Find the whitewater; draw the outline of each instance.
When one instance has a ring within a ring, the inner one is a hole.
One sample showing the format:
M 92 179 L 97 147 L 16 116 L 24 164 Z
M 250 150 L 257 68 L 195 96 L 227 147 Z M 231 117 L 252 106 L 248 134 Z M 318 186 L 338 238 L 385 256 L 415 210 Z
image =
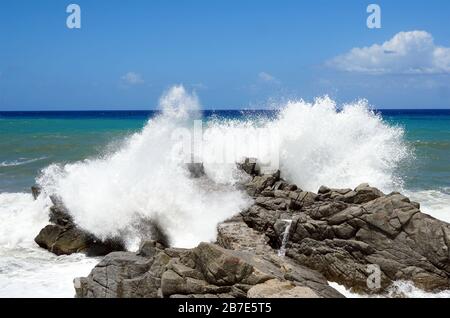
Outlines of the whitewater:
M 143 233 L 139 224 L 146 220 L 154 220 L 163 228 L 173 246 L 192 247 L 203 241 L 214 241 L 218 223 L 230 217 L 251 204 L 251 199 L 237 187 L 243 176 L 234 163 L 245 157 L 257 157 L 268 170 L 279 168 L 284 178 L 305 190 L 316 191 L 322 185 L 337 188 L 353 188 L 364 181 L 386 192 L 401 191 L 422 204 L 422 211 L 445 221 L 450 221 L 450 194 L 448 189 L 414 191 L 405 188 L 399 168 L 414 160 L 414 150 L 404 141 L 404 129 L 389 124 L 373 111 L 367 101 L 363 100 L 341 106 L 328 97 L 317 98 L 312 102 L 297 100 L 282 104 L 273 118 L 219 119 L 202 121 L 201 150 L 183 137 L 196 135 L 194 120 L 201 120 L 199 100 L 195 93 L 189 93 L 181 86 L 175 86 L 164 93 L 160 100 L 161 114 L 150 119 L 142 130 L 122 140 L 118 141 L 100 156 L 68 164 L 54 163 L 43 169 L 36 179 L 44 192 L 35 200 L 27 193 L 0 193 L 0 297 L 74 297 L 72 278 L 86 275 L 99 260 L 78 254 L 58 257 L 37 247 L 33 239 L 48 222 L 48 210 L 51 205 L 50 194 L 60 197 L 71 213 L 77 225 L 101 238 L 121 236 L 125 241 L 129 250 L 136 250 L 148 233 Z M 192 159 L 203 163 L 207 178 L 196 179 L 191 177 L 185 165 Z M 406 283 L 399 283 L 397 287 L 413 297 L 428 296 Z M 1 164 L 26 164 L 30 158 L 22 162 L 13 162 Z

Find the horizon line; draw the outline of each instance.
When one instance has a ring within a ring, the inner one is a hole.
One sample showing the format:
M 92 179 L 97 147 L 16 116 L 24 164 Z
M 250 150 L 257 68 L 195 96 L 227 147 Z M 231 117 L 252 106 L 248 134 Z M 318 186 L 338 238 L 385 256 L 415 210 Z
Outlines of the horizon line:
M 79 110 L 73 109 L 63 110 L 57 109 L 53 110 L 49 109 L 42 109 L 38 110 L 0 110 L 0 114 L 2 112 L 140 112 L 159 111 L 163 111 L 160 109 L 108 109 L 85 109 Z M 244 108 L 238 108 L 224 109 L 200 109 L 200 111 L 275 111 L 283 108 L 262 109 Z M 381 111 L 390 110 L 400 110 L 407 111 L 418 110 L 416 111 L 423 110 L 450 110 L 450 108 L 370 108 L 370 110 L 377 110 Z

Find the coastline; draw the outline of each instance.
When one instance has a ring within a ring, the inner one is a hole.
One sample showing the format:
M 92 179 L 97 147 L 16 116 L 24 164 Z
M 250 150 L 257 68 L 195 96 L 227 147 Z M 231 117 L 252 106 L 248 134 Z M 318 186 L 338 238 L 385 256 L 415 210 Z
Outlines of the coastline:
M 62 255 L 59 261 L 44 250 L 38 251 L 36 245 L 33 241 L 34 236 L 48 223 L 47 210 L 52 204 L 51 200 L 40 200 L 33 202 L 30 194 L 16 193 L 15 188 L 11 193 L 4 193 L 0 194 L 0 210 L 6 219 L 11 220 L 11 224 L 5 222 L 3 228 L 13 229 L 3 232 L 10 234 L 2 236 L 3 259 L 5 262 L 0 266 L 4 266 L 3 277 L 0 277 L 0 283 L 6 288 L 10 288 L 10 295 L 20 295 L 26 284 L 35 284 L 32 281 L 43 282 L 44 285 L 53 286 L 60 289 L 59 295 L 54 295 L 43 289 L 35 295 L 54 296 L 71 296 L 73 289 L 71 281 L 73 276 L 64 272 L 63 267 L 58 265 L 65 263 L 68 271 L 73 271 L 78 276 L 86 276 L 95 264 L 90 261 L 93 259 L 80 255 L 80 258 L 70 256 L 67 258 Z M 146 117 L 131 120 L 113 120 L 104 122 L 95 118 L 91 118 L 87 121 L 71 120 L 70 115 L 63 120 L 43 118 L 39 119 L 44 128 L 44 134 L 39 133 L 41 129 L 39 125 L 39 130 L 31 130 L 28 136 L 26 132 L 23 136 L 24 142 L 31 140 L 30 136 L 37 134 L 37 141 L 44 141 L 56 149 L 64 149 L 66 144 L 74 143 L 78 145 L 69 156 L 62 156 L 58 153 L 51 153 L 45 152 L 45 159 L 29 162 L 33 158 L 43 158 L 43 154 L 40 153 L 32 157 L 28 156 L 20 161 L 15 157 L 7 160 L 6 163 L 16 162 L 17 166 L 11 165 L 3 167 L 0 173 L 7 172 L 2 175 L 4 181 L 8 181 L 8 175 L 10 174 L 13 180 L 23 185 L 17 189 L 28 187 L 31 181 L 33 183 L 37 173 L 33 171 L 38 171 L 56 163 L 61 163 L 68 166 L 81 167 L 98 157 L 103 158 L 105 150 L 116 152 L 123 146 L 124 142 L 120 142 L 117 148 L 117 140 L 130 140 L 126 135 L 118 134 L 115 132 L 126 131 L 127 133 L 131 130 L 133 134 L 139 133 L 145 123 Z M 425 186 L 419 183 L 419 187 L 400 191 L 407 194 L 407 196 L 420 198 L 419 202 L 425 202 L 421 210 L 434 216 L 445 220 L 445 218 L 448 214 L 445 208 L 445 204 L 447 197 L 445 191 L 441 193 L 439 179 L 435 179 L 433 174 L 428 173 L 429 169 L 425 167 L 418 166 L 413 170 L 420 174 L 419 182 L 426 182 Z M 300 159 L 317 156 L 313 153 L 307 154 L 310 137 L 297 142 L 301 146 L 297 149 L 295 144 L 291 144 L 284 150 L 297 150 L 292 153 L 295 157 L 293 163 L 287 162 L 283 162 L 283 167 L 287 163 L 289 167 L 297 169 L 293 172 L 302 171 L 309 173 L 311 177 L 309 180 L 310 184 L 305 190 L 317 189 L 314 181 L 320 170 L 333 167 L 325 163 L 321 167 L 309 168 L 315 166 L 312 160 L 309 165 L 304 165 L 301 167 L 296 167 Z M 440 147 L 445 146 L 441 140 L 427 140 L 428 136 L 424 135 L 419 137 L 424 139 L 421 143 L 415 144 L 419 149 L 423 145 L 427 147 L 424 151 L 429 152 L 431 148 L 441 149 Z M 55 264 L 55 270 L 64 282 L 60 284 L 56 279 L 50 279 L 45 283 L 45 278 L 48 274 L 40 269 L 42 262 L 51 268 Z M 346 174 L 342 175 L 342 171 L 338 169 L 329 169 L 331 178 L 327 177 L 322 179 L 321 183 L 329 184 L 334 183 L 339 179 L 332 175 L 338 174 L 340 179 L 345 180 Z M 332 130 L 327 133 L 346 147 L 350 147 L 356 146 L 353 139 L 349 139 L 343 144 L 337 131 Z M 361 177 L 361 181 L 365 181 L 364 174 L 369 170 L 364 165 L 371 157 L 369 152 L 366 157 L 361 159 L 362 167 L 358 172 Z M 405 294 L 416 295 L 420 295 L 421 291 L 414 289 L 409 286 L 404 285 L 399 289 L 403 289 Z M 219 119 L 224 122 L 236 120 L 245 122 L 246 118 L 222 115 Z M 83 195 L 89 193 L 89 187 L 83 187 L 80 183 L 73 190 L 79 191 Z M 228 201 L 224 195 L 219 192 L 215 198 L 222 206 Z M 354 122 L 356 130 L 362 122 L 373 121 L 372 117 L 364 117 Z M 207 164 L 208 173 L 212 173 L 212 177 L 216 179 L 216 175 L 219 171 L 216 166 L 209 167 Z M 100 133 L 104 130 L 114 132 L 105 139 L 108 141 L 102 142 L 103 138 Z M 376 149 L 377 145 L 371 145 L 370 138 L 365 141 L 366 146 L 374 146 L 373 153 L 384 149 L 384 147 Z M 317 124 L 306 128 L 303 133 L 315 133 Z M 407 135 L 412 133 L 415 134 L 415 130 L 410 130 L 409 122 L 406 122 L 405 131 Z M 412 121 L 413 124 L 425 122 L 429 123 L 420 116 Z M 16 177 L 21 175 L 22 171 L 29 171 L 26 179 L 21 180 Z M 369 130 L 364 136 L 376 135 L 381 132 L 377 130 Z M 85 141 L 87 145 L 94 144 L 97 149 L 92 148 L 79 148 Z M 134 184 L 138 179 L 130 183 L 123 183 L 124 191 Z M 95 182 L 99 179 L 95 174 L 95 169 L 91 171 L 92 175 L 91 182 Z M 21 264 L 26 272 L 15 269 L 14 264 L 16 263 Z M 124 207 L 129 206 L 128 202 L 133 202 L 133 198 L 123 199 Z M 160 192 L 162 194 L 171 192 L 171 183 L 168 183 L 166 190 Z M 338 119 L 337 113 L 333 113 L 332 116 L 326 117 L 332 121 Z M 12 122 L 17 125 L 23 125 L 22 119 L 14 119 Z M 142 158 L 134 157 L 129 162 L 139 163 Z M 359 168 L 360 162 L 354 160 L 351 167 Z M 356 186 L 353 181 L 346 180 L 342 185 L 351 185 Z M 279 118 L 271 118 L 269 122 L 281 123 Z M 152 175 L 155 168 L 153 170 L 142 172 L 143 177 L 147 174 Z M 121 173 L 123 177 L 134 174 L 134 171 Z M 20 282 L 26 276 L 30 283 L 25 284 Z M 288 127 L 295 121 L 281 122 Z M 445 161 L 437 161 L 436 166 L 445 165 Z M 45 132 L 45 126 L 52 127 L 53 131 Z M 150 140 L 152 145 L 158 145 L 158 140 Z M 346 155 L 346 151 L 342 153 L 337 153 L 338 148 L 334 148 L 337 155 Z M 105 195 L 117 190 L 114 188 L 110 188 Z M 229 212 L 236 213 L 239 209 L 234 209 L 229 208 Z M 386 175 L 381 175 L 381 178 L 390 177 L 389 170 Z M 329 138 L 321 139 L 327 146 Z M 81 127 L 85 130 L 88 129 L 85 133 L 79 134 Z M 352 296 L 341 289 L 339 291 L 347 296 Z M 61 130 L 60 127 L 69 127 L 69 131 Z M 108 196 L 104 198 L 99 198 L 103 204 L 109 200 L 104 201 Z M 436 123 L 435 117 L 431 117 L 430 122 Z M 158 181 L 163 183 L 169 178 L 167 177 Z M 207 212 L 210 208 L 206 205 L 203 213 Z M 113 140 L 114 148 L 107 145 Z M 390 130 L 390 126 L 383 126 L 379 127 Z M 440 153 L 430 153 L 431 156 L 440 155 Z M 110 172 L 114 172 L 119 166 L 115 166 Z M 77 203 L 77 197 L 75 194 L 73 203 Z M 79 261 L 83 262 L 87 265 L 77 265 Z M 334 155 L 333 151 L 324 154 L 327 155 Z M 150 125 L 155 122 L 154 118 L 151 118 Z M 392 124 L 392 126 L 400 125 L 396 121 Z M 439 124 L 432 124 L 439 130 Z M 294 114 L 293 118 L 298 118 L 299 114 Z M 103 218 L 98 225 L 103 226 Z M 422 292 L 424 296 L 433 294 Z M 219 128 L 227 127 L 220 123 Z M 190 216 L 191 221 L 198 218 Z M 287 178 L 291 177 L 290 173 L 286 173 Z M 209 242 L 210 233 L 205 241 Z M 151 177 L 148 182 L 155 182 Z M 383 118 L 384 121 L 389 121 L 389 118 Z M 201 198 L 193 198 L 195 202 Z M 16 250 L 8 248 L 16 246 Z M 400 118 L 406 118 L 404 113 Z M 423 130 L 423 125 L 417 127 Z M 151 146 L 146 149 L 153 149 L 154 146 Z M 198 191 L 204 191 L 201 186 Z M 207 191 L 203 194 L 210 196 Z M 159 169 L 165 165 L 158 165 Z M 22 292 L 25 296 L 30 294 Z M 175 176 L 175 180 L 181 181 Z M 182 205 L 188 205 L 187 201 Z M 417 161 L 421 164 L 422 159 Z M 91 124 L 94 129 L 89 128 Z M 327 157 L 320 158 L 317 158 L 322 160 Z M 116 196 L 117 200 L 122 198 Z M 251 120 L 246 123 L 253 123 Z M 82 182 L 83 178 L 77 181 Z M 83 126 L 77 127 L 81 123 Z M 315 174 L 310 174 L 314 170 Z M 187 182 L 183 178 L 182 182 Z M 371 183 L 377 179 L 372 179 Z M 90 208 L 89 203 L 86 207 Z M 23 258 L 22 254 L 27 255 Z M 145 201 L 139 203 L 142 205 Z M 132 249 L 136 250 L 138 246 Z M 117 119 L 121 117 L 117 115 Z M 327 150 L 324 146 L 323 150 Z M 159 204 L 157 201 L 153 203 Z M 104 216 L 108 217 L 108 213 Z M 23 229 L 24 233 L 20 233 Z M 68 260 L 66 264 L 64 260 Z M 72 136 L 70 131 L 73 131 Z M 7 149 L 14 149 L 10 147 Z M 10 260 L 9 255 L 12 256 Z M 372 297 L 372 295 L 365 295 Z M 15 226 L 21 224 L 21 226 Z
M 330 189 L 322 186 L 317 193 L 304 191 L 280 178 L 280 173 L 261 175 L 255 169 L 257 164 L 248 160 L 239 166 L 252 176 L 242 184 L 246 191 L 255 201 L 250 208 L 219 224 L 216 243 L 202 243 L 193 249 L 182 249 L 170 246 L 162 234 L 165 229 L 159 228 L 151 241 L 144 242 L 137 253 L 129 252 L 114 252 L 107 255 L 92 271 L 88 277 L 75 279 L 74 283 L 77 297 L 303 297 L 320 297 L 333 298 L 344 296 L 329 285 L 329 280 L 344 285 L 352 290 L 373 297 L 405 297 L 404 289 L 399 288 L 401 281 L 410 281 L 424 289 L 445 294 L 450 288 L 448 265 L 449 261 L 446 242 L 450 242 L 450 225 L 420 212 L 420 205 L 397 193 L 386 194 L 364 183 L 355 189 Z M 371 272 L 366 269 L 373 265 L 379 266 L 379 286 L 370 286 Z M 45 246 L 58 254 L 53 246 L 66 244 L 63 238 Z M 61 226 L 61 213 L 56 217 L 53 208 L 53 227 Z M 56 210 L 63 210 L 61 203 L 57 203 Z M 203 175 L 194 175 L 196 179 L 207 178 Z M 288 227 L 287 219 L 295 225 Z

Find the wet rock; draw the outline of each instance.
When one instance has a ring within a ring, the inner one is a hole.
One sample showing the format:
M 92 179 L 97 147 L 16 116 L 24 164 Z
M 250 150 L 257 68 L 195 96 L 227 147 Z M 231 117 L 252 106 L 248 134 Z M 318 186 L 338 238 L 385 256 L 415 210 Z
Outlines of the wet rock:
M 270 188 L 278 181 L 280 180 L 280 171 L 277 171 L 276 173 L 259 176 L 254 176 L 252 180 L 247 184 L 246 185 L 246 189 L 249 195 L 252 196 L 256 196 L 260 194 L 263 190 L 271 190 Z
M 50 208 L 49 217 L 49 221 L 52 223 L 63 226 L 73 224 L 73 219 L 67 210 L 63 205 L 55 205 L 51 207 Z
M 205 175 L 205 173 L 203 163 L 198 163 L 192 162 L 194 163 L 190 163 L 186 164 L 187 169 L 189 172 L 191 177 L 194 178 L 199 178 Z
M 117 238 L 110 238 L 103 241 L 92 234 L 80 229 L 74 222 L 69 212 L 60 199 L 55 196 L 51 196 L 50 198 L 54 205 L 50 208 L 49 217 L 50 224 L 43 228 L 36 237 L 35 241 L 40 247 L 48 250 L 57 255 L 68 255 L 74 253 L 84 253 L 90 256 L 102 256 L 115 251 L 122 251 L 126 249 L 121 239 Z
M 149 241 L 146 241 L 142 243 L 137 254 L 137 255 L 150 258 L 153 257 L 166 247 L 162 244 L 157 241 L 151 241 L 153 240 Z
M 42 192 L 42 188 L 40 186 L 36 185 L 35 185 L 31 187 L 31 192 L 34 199 L 36 200 L 41 193 Z
M 124 250 L 124 244 L 119 240 L 109 239 L 104 241 L 100 240 L 94 236 L 73 226 L 64 226 L 51 224 L 44 227 L 36 237 L 35 241 L 40 247 L 44 248 L 57 255 L 68 255 L 74 253 L 85 253 L 89 256 L 100 256 L 105 255 L 113 251 Z
M 338 292 L 329 286 L 327 281 L 323 275 L 316 271 L 310 269 L 297 263 L 290 258 L 279 256 L 278 251 L 270 247 L 268 238 L 262 233 L 250 228 L 243 222 L 236 221 L 223 223 L 218 226 L 218 244 L 228 249 L 240 251 L 248 252 L 256 256 L 256 259 L 260 259 L 270 264 L 270 268 L 265 271 L 270 271 L 274 276 L 280 279 L 295 283 L 298 286 L 310 287 L 315 293 L 321 297 L 337 298 L 344 297 Z M 283 231 L 286 225 L 284 221 Z
M 287 244 L 286 255 L 298 263 L 320 272 L 329 280 L 339 282 L 356 291 L 373 293 L 385 290 L 396 280 L 410 280 L 418 287 L 432 291 L 450 288 L 450 255 L 449 251 L 450 233 L 450 225 L 420 212 L 418 205 L 399 193 L 385 194 L 367 184 L 362 184 L 353 190 L 349 189 L 332 189 L 324 187 L 319 188 L 319 196 L 310 195 L 303 192 L 297 193 L 301 208 L 296 210 L 287 208 L 267 199 L 258 197 L 253 206 L 241 213 L 247 225 L 266 236 L 273 247 L 276 238 L 282 234 L 276 229 L 284 217 L 290 216 L 292 223 Z M 374 290 L 366 283 L 370 274 L 369 265 L 375 265 L 380 268 L 381 282 L 380 289 Z
M 259 168 L 257 165 L 257 159 L 255 158 L 245 158 L 243 161 L 243 162 L 237 164 L 238 168 L 242 170 L 248 174 L 252 176 L 256 176 L 259 175 Z

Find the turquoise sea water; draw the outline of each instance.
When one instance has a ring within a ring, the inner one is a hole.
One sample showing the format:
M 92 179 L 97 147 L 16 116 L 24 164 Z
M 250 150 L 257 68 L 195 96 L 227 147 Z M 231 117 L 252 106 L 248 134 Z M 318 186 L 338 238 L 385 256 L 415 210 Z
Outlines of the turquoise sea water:
M 440 189 L 448 193 L 450 185 L 450 110 L 440 110 L 438 111 L 386 111 L 382 112 L 383 116 L 386 120 L 394 125 L 398 125 L 404 128 L 407 142 L 411 145 L 414 157 L 411 163 L 403 168 L 402 174 L 404 178 L 406 187 L 416 190 L 425 189 L 423 190 Z
M 66 163 L 100 156 L 125 137 L 140 130 L 156 112 L 139 111 L 131 112 L 0 112 L 0 192 L 10 192 L 27 191 L 42 168 L 52 163 Z M 447 193 L 450 188 L 450 110 L 385 110 L 380 112 L 385 120 L 391 124 L 402 127 L 405 131 L 405 137 L 412 150 L 414 159 L 404 163 L 399 172 L 405 183 L 406 188 L 414 190 L 427 190 L 438 189 Z M 234 111 L 219 111 L 213 112 L 205 111 L 204 117 L 242 118 L 249 115 L 271 116 L 275 113 L 271 111 L 246 112 Z

